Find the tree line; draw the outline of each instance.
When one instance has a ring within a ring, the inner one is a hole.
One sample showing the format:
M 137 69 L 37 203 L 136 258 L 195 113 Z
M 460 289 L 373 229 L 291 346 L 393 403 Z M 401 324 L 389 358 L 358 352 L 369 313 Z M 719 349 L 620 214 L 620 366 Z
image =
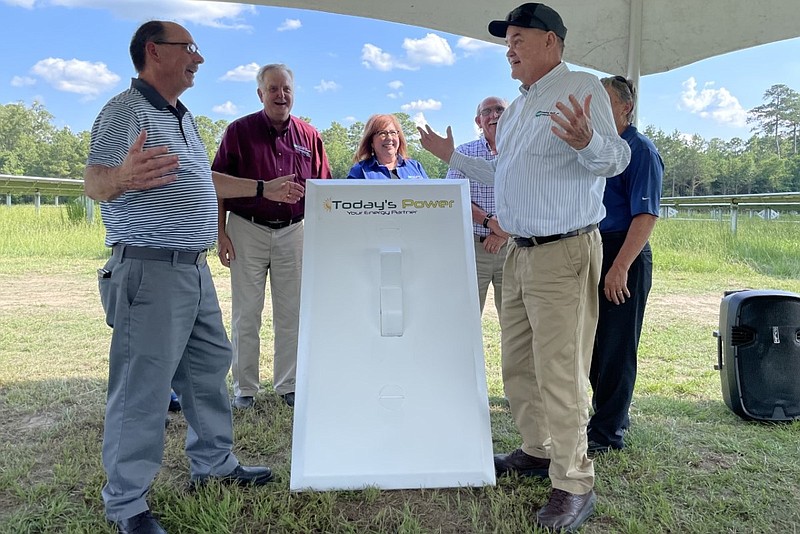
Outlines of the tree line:
M 643 129 L 643 133 L 653 140 L 666 164 L 662 195 L 667 196 L 761 193 L 800 191 L 800 156 L 798 152 L 798 127 L 800 123 L 800 94 L 785 85 L 774 85 L 764 92 L 763 103 L 748 112 L 748 121 L 752 126 L 753 135 L 747 141 L 737 137 L 727 141 L 719 138 L 707 140 L 698 135 L 687 136 L 677 131 L 668 134 L 652 125 Z M 35 102 L 29 106 L 19 102 L 0 105 L 0 174 L 50 177 L 81 178 L 88 154 L 89 131 L 73 132 L 67 127 L 58 128 L 53 125 L 53 116 L 42 104 Z M 363 132 L 364 123 L 356 122 L 347 127 L 334 121 L 328 128 L 320 130 L 335 178 L 345 178 L 353 163 L 352 159 Z M 421 147 L 415 125 L 408 114 L 396 112 L 406 137 L 410 157 L 421 162 L 431 178 L 443 178 L 448 166 Z M 200 133 L 211 161 L 228 122 L 223 120 L 215 121 L 205 116 L 196 116 Z

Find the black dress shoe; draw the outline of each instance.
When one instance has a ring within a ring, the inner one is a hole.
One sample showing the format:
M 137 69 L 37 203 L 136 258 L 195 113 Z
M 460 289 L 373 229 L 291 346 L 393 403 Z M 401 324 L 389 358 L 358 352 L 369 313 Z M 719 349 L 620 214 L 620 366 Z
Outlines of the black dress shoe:
M 591 458 L 608 452 L 614 450 L 621 450 L 625 447 L 621 447 L 609 444 L 605 444 L 589 439 L 587 443 L 587 456 Z
M 593 514 L 596 497 L 593 490 L 581 495 L 570 493 L 553 487 L 548 503 L 536 513 L 536 523 L 540 526 L 551 530 L 572 532 L 577 529 Z
M 295 392 L 291 392 L 286 394 L 280 395 L 280 396 L 285 402 L 289 407 L 294 407 L 295 403 Z
M 225 484 L 234 484 L 243 486 L 250 485 L 263 485 L 273 480 L 273 475 L 269 467 L 247 467 L 239 465 L 230 473 L 223 476 L 204 476 L 192 477 L 190 480 L 190 489 L 195 489 L 206 484 L 211 480 L 215 480 Z
M 166 532 L 149 510 L 123 520 L 115 522 L 117 529 L 120 534 L 166 534 Z
M 509 454 L 499 454 L 494 456 L 495 471 L 498 476 L 516 473 L 520 476 L 531 476 L 545 478 L 549 477 L 548 473 L 550 464 L 549 459 L 535 457 L 527 454 L 520 449 L 517 449 Z

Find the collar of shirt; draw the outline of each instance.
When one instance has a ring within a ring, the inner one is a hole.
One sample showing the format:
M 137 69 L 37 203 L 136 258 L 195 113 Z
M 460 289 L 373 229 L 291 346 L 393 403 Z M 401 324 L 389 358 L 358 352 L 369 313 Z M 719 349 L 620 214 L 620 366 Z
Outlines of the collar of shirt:
M 272 122 L 266 114 L 265 110 L 261 110 L 261 116 L 264 120 L 267 129 L 267 133 L 275 137 L 283 134 L 287 132 L 291 127 L 293 123 L 294 117 L 290 115 L 288 120 L 283 124 L 280 130 L 275 127 Z
M 531 86 L 520 85 L 519 91 L 526 97 L 532 90 L 537 93 L 541 93 L 557 82 L 566 74 L 570 71 L 566 64 L 562 61 L 538 80 Z
M 377 158 L 373 155 L 371 159 L 370 166 L 374 168 L 381 167 L 386 167 L 386 165 L 383 165 L 378 162 Z M 400 167 L 405 165 L 405 161 L 403 157 L 398 153 L 396 156 L 396 167 Z
M 138 78 L 131 78 L 131 88 L 138 90 L 154 108 L 160 110 L 168 109 L 181 120 L 188 110 L 179 99 L 177 102 L 177 107 L 172 107 L 162 95 L 154 88 L 150 84 L 143 80 Z

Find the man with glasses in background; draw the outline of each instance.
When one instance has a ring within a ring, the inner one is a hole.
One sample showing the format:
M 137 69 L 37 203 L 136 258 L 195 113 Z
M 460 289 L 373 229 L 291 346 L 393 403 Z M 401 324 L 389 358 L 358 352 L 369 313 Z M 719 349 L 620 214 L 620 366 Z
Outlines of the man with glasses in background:
M 196 72 L 204 60 L 187 29 L 172 22 L 150 21 L 138 28 L 130 42 L 130 54 L 139 77 L 132 80 L 130 88 L 108 101 L 93 124 L 84 184 L 86 195 L 101 202 L 106 245 L 113 248 L 112 256 L 98 272 L 101 299 L 112 334 L 102 459 L 108 481 L 102 491 L 107 517 L 121 533 L 164 533 L 164 529 L 150 512 L 146 496 L 163 459 L 165 423 L 172 385 L 180 398 L 188 426 L 185 450 L 189 460 L 192 488 L 213 479 L 234 484 L 265 484 L 273 478 L 268 467 L 242 467 L 232 452 L 232 420 L 225 380 L 232 356 L 205 252 L 216 240 L 217 198 L 262 196 L 295 204 L 303 195 L 303 187 L 285 176 L 265 184 L 212 172 L 194 118 L 178 97 L 193 84 Z
M 503 265 L 507 248 L 506 246 L 509 235 L 500 227 L 496 214 L 494 187 L 474 180 L 470 180 L 470 188 L 477 277 L 481 315 L 483 312 L 489 285 L 493 286 L 495 306 L 499 320 L 501 314 Z M 460 153 L 473 157 L 479 157 L 490 161 L 496 158 L 497 152 L 495 140 L 498 121 L 508 105 L 504 99 L 494 96 L 488 96 L 478 105 L 475 122 L 481 131 L 480 138 L 460 145 L 455 150 Z M 446 176 L 449 179 L 459 179 L 470 178 L 460 171 L 450 168 Z
M 232 321 L 234 409 L 253 408 L 256 393 L 260 390 L 260 330 L 265 298 L 266 279 L 269 274 L 274 334 L 273 389 L 289 407 L 294 406 L 299 319 L 303 234 L 304 201 L 293 204 L 262 199 L 228 199 L 218 204 L 219 261 L 231 270 L 232 302 Z M 246 179 L 269 181 L 291 172 L 301 181 L 311 178 L 331 178 L 330 167 L 320 134 L 309 124 L 291 115 L 294 96 L 293 73 L 285 64 L 269 64 L 260 68 L 256 76 L 258 96 L 264 108 L 228 124 L 211 169 Z

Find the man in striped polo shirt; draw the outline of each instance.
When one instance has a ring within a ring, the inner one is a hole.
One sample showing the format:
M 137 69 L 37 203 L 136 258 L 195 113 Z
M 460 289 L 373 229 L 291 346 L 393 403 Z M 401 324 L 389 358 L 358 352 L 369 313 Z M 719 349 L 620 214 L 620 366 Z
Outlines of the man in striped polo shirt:
M 454 152 L 450 128 L 445 139 L 428 128 L 420 129 L 422 146 L 467 175 L 495 186 L 500 224 L 513 236 L 504 268 L 502 328 L 502 360 L 504 384 L 512 414 L 523 441 L 522 446 L 511 453 L 494 456 L 497 474 L 513 473 L 550 478 L 552 489 L 548 502 L 536 512 L 536 525 L 553 530 L 576 530 L 592 515 L 595 503 L 593 462 L 587 455 L 588 379 L 598 312 L 598 285 L 602 260 L 601 241 L 597 226 L 606 213 L 602 203 L 605 179 L 623 172 L 630 160 L 630 148 L 617 134 L 607 93 L 596 76 L 583 72 L 571 72 L 562 59 L 567 31 L 558 12 L 542 3 L 526 3 L 511 11 L 505 19 L 490 22 L 488 29 L 493 36 L 505 38 L 512 78 L 521 81 L 520 93 L 499 120 L 497 134 L 498 157 L 490 162 Z
M 163 459 L 164 425 L 172 385 L 179 396 L 188 425 L 186 447 L 193 488 L 212 478 L 235 484 L 264 484 L 273 478 L 269 467 L 242 467 L 232 452 L 232 421 L 225 380 L 231 360 L 231 352 L 205 253 L 216 241 L 217 197 L 260 196 L 295 204 L 305 192 L 289 175 L 266 183 L 212 173 L 194 118 L 177 97 L 192 85 L 199 66 L 204 60 L 188 31 L 174 22 L 148 21 L 132 37 L 129 51 L 138 74 L 129 89 L 110 99 L 94 122 L 85 177 L 85 194 L 100 202 L 106 233 L 106 243 L 114 252 L 99 274 L 99 288 L 107 322 L 113 329 L 109 358 L 109 374 L 102 461 L 108 478 L 102 492 L 108 518 L 120 532 L 165 532 L 149 510 L 145 497 Z
M 482 315 L 489 285 L 493 286 L 495 307 L 499 318 L 501 314 L 502 302 L 502 287 L 503 265 L 507 249 L 506 245 L 509 236 L 501 227 L 496 216 L 494 187 L 474 180 L 470 180 L 470 191 L 472 206 L 473 232 L 475 241 L 475 255 L 480 307 Z M 490 162 L 497 156 L 496 141 L 497 123 L 508 105 L 504 99 L 491 95 L 482 100 L 476 111 L 475 122 L 481 130 L 480 138 L 460 145 L 454 150 L 471 157 L 480 157 Z M 446 176 L 449 180 L 470 178 L 460 171 L 450 167 Z

